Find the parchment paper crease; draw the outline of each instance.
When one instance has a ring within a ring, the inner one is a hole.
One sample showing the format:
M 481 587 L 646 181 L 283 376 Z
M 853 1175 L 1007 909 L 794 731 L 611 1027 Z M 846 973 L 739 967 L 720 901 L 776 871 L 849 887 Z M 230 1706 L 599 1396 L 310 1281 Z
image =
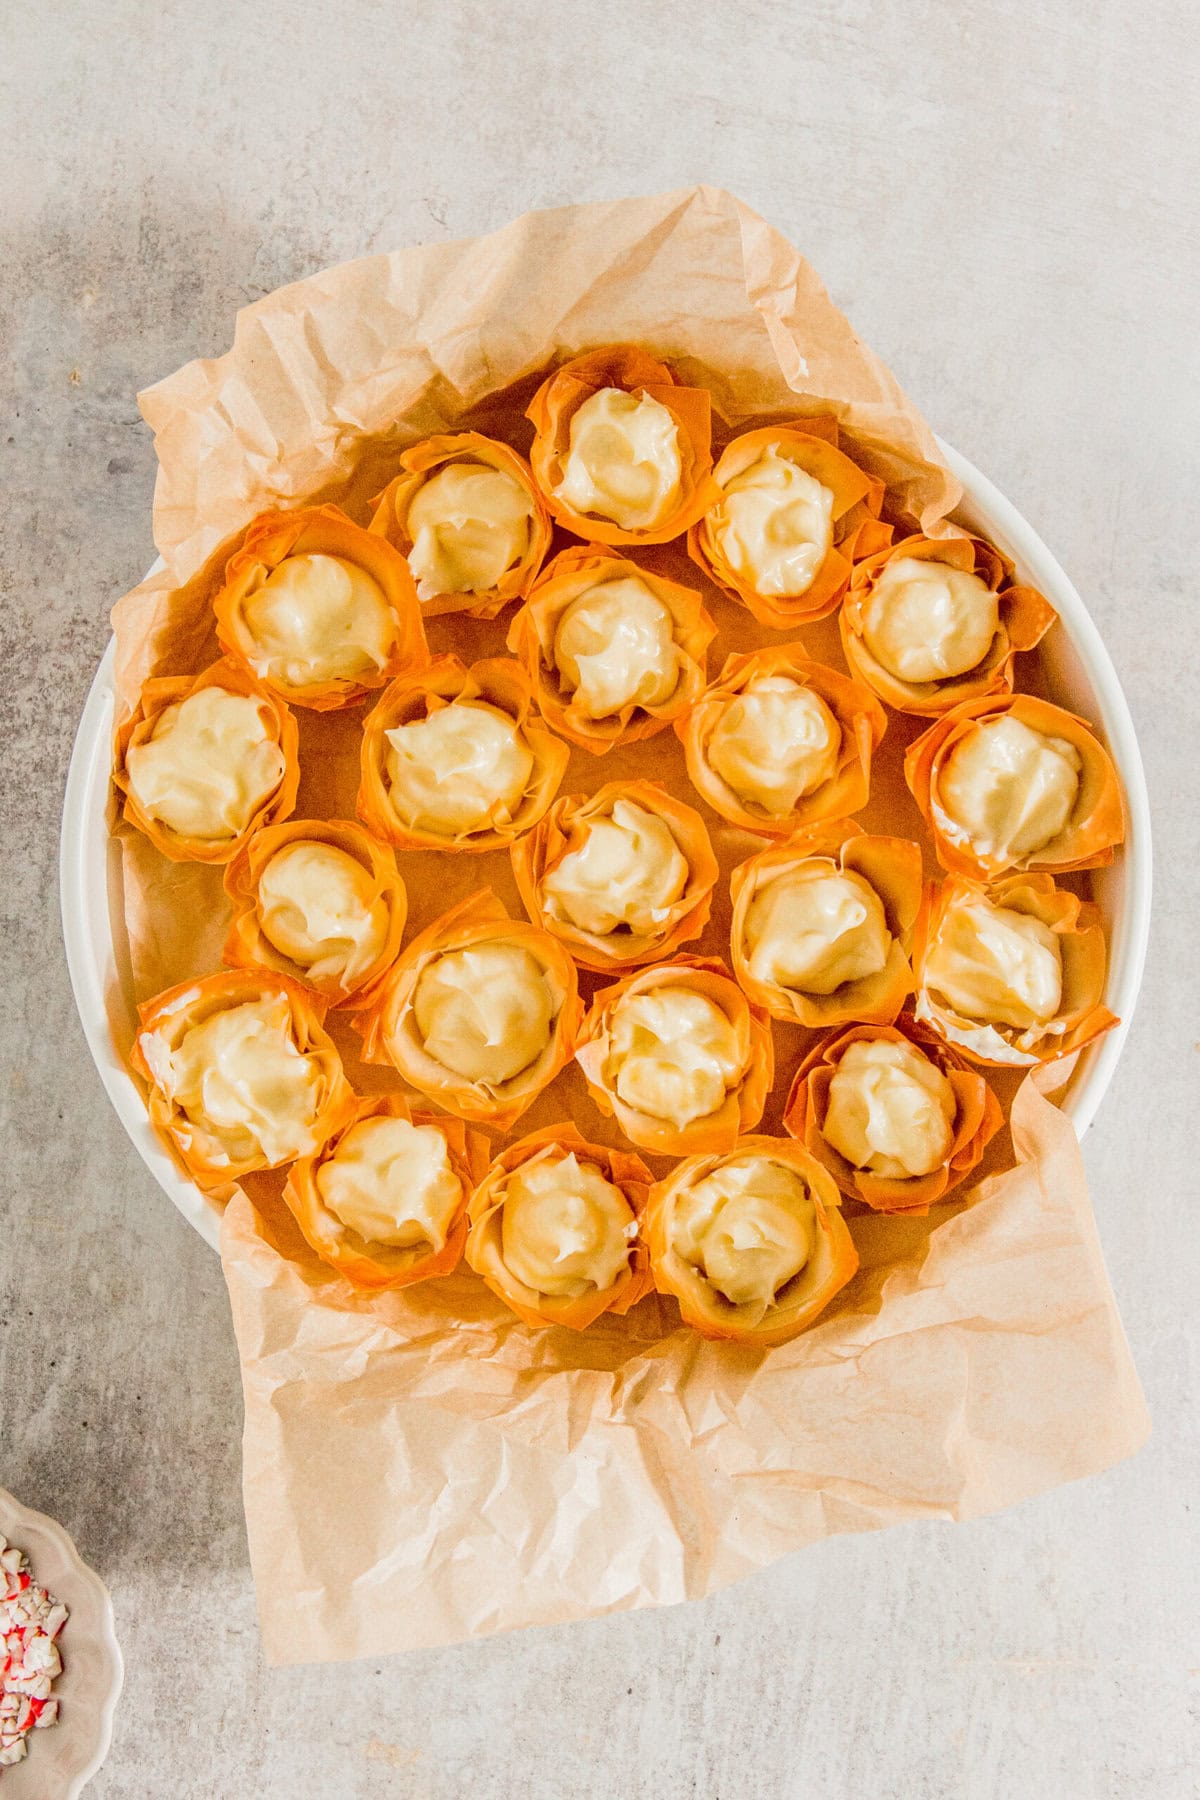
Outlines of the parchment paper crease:
M 1100 1469 L 1135 1449 L 1148 1423 L 1101 1259 L 1072 1125 L 1029 1081 L 1014 1100 L 1010 1166 L 925 1220 L 852 1219 L 864 1269 L 815 1331 L 768 1354 L 708 1344 L 679 1328 L 673 1305 L 654 1299 L 581 1335 L 522 1327 L 468 1273 L 377 1300 L 359 1296 L 307 1252 L 268 1177 L 250 1179 L 224 1212 L 222 1247 L 244 1373 L 246 1514 L 266 1650 L 275 1662 L 370 1655 L 702 1595 L 823 1536 L 918 1517 L 965 1518 Z M 166 566 L 116 607 L 118 698 L 130 705 L 147 674 L 200 668 L 216 654 L 208 607 L 225 546 L 254 514 L 273 504 L 334 497 L 361 520 L 407 442 L 466 424 L 528 447 L 522 407 L 548 364 L 599 342 L 636 340 L 713 390 L 720 439 L 749 420 L 834 410 L 861 461 L 888 481 L 890 513 L 937 533 L 960 496 L 922 420 L 792 247 L 730 195 L 699 187 L 665 196 L 532 214 L 483 239 L 415 248 L 337 268 L 280 291 L 239 315 L 233 349 L 220 360 L 193 363 L 141 397 L 160 454 L 154 533 Z M 226 920 L 218 870 L 170 867 L 134 833 L 122 832 L 124 902 L 135 997 L 217 966 Z M 519 913 L 504 858 L 402 857 L 413 931 L 473 886 L 493 884 Z M 342 721 L 302 716 L 300 816 L 352 807 L 355 762 Z M 677 784 L 683 767 L 672 736 L 596 762 L 576 753 L 563 792 L 638 771 Z M 917 830 L 898 770 L 909 723 L 892 719 L 866 824 Z M 519 1129 L 575 1113 L 590 1136 L 615 1141 L 568 1071 Z M 495 654 L 504 629 L 453 619 L 434 621 L 434 647 Z M 726 647 L 780 640 L 710 595 Z M 770 1130 L 805 1035 L 776 1027 L 779 1076 Z M 755 845 L 707 814 L 724 871 Z M 804 634 L 813 653 L 843 666 L 830 623 Z M 696 571 L 671 547 L 645 559 L 687 581 Z M 701 946 L 720 952 L 727 901 Z M 387 1085 L 387 1072 L 354 1070 L 357 1085 Z

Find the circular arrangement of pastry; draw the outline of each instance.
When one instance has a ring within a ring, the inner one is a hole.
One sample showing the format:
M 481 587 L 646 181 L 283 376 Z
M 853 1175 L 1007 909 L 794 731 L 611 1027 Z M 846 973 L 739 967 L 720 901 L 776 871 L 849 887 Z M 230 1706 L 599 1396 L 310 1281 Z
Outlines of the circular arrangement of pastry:
M 714 465 L 710 392 L 638 346 L 586 350 L 546 375 L 521 421 L 504 422 L 500 400 L 472 415 L 489 426 L 426 437 L 399 452 L 365 522 L 330 504 L 266 512 L 190 587 L 210 609 L 177 670 L 154 666 L 114 737 L 115 809 L 134 853 L 205 866 L 172 875 L 183 906 L 227 910 L 190 923 L 224 930 L 223 967 L 147 1000 L 131 1056 L 153 1123 L 193 1181 L 219 1199 L 244 1175 L 286 1206 L 314 1258 L 312 1279 L 388 1294 L 468 1268 L 499 1302 L 495 1324 L 603 1330 L 650 1293 L 674 1297 L 686 1327 L 766 1349 L 809 1329 L 856 1274 L 855 1216 L 927 1213 L 975 1176 L 1005 1117 L 987 1068 L 1024 1069 L 1071 1054 L 1116 1023 L 1103 1004 L 1106 936 L 1081 872 L 1110 863 L 1125 831 L 1115 767 L 1087 721 L 1015 687 L 1019 660 L 1055 623 L 1055 613 L 996 547 L 943 521 L 917 521 L 886 483 L 890 457 L 821 414 L 724 430 Z M 914 716 L 874 782 L 888 711 Z M 820 654 L 801 637 L 825 619 Z M 825 660 L 839 634 L 846 668 Z M 926 850 L 944 873 L 925 882 Z

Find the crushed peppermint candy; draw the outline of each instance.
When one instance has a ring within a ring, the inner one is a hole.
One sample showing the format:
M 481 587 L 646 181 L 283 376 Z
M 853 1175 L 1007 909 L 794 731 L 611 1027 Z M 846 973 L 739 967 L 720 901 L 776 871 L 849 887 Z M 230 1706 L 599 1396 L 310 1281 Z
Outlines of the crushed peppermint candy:
M 54 1724 L 58 1716 L 58 1701 L 51 1697 L 51 1688 L 62 1667 L 56 1640 L 68 1617 L 68 1609 L 33 1581 L 25 1556 L 0 1534 L 0 1770 L 20 1761 L 26 1755 L 28 1732 Z

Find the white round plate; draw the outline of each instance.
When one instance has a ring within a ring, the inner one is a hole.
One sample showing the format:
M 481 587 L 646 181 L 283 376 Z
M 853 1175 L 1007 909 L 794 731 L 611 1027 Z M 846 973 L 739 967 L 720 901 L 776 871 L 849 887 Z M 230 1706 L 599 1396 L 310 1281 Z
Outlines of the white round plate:
M 1055 695 L 1093 723 L 1112 755 L 1123 781 L 1128 811 L 1128 834 L 1124 850 L 1110 868 L 1094 871 L 1092 885 L 1109 927 L 1110 943 L 1105 1002 L 1122 1023 L 1084 1051 L 1061 1102 L 1081 1137 L 1095 1116 L 1121 1053 L 1141 983 L 1149 929 L 1152 869 L 1149 807 L 1141 758 L 1127 703 L 1100 635 L 1076 589 L 1030 524 L 970 462 L 939 440 L 947 464 L 962 485 L 965 498 L 953 517 L 990 539 L 1014 561 L 1019 577 L 1042 591 L 1059 613 L 1062 627 L 1045 640 L 1038 653 Z M 180 1211 L 215 1248 L 218 1243 L 218 1213 L 178 1170 L 151 1127 L 140 1092 L 125 1062 L 136 1024 L 120 902 L 120 850 L 106 828 L 114 702 L 111 643 L 97 672 L 79 724 L 66 787 L 60 851 L 60 896 L 68 965 L 83 1029 L 110 1099 L 143 1160 Z
M 33 1580 L 68 1607 L 69 1616 L 58 1641 L 63 1663 L 62 1675 L 54 1682 L 53 1695 L 61 1703 L 58 1724 L 29 1734 L 27 1754 L 21 1762 L 0 1770 L 0 1793 L 4 1800 L 75 1800 L 102 1765 L 110 1745 L 114 1712 L 123 1684 L 123 1659 L 116 1639 L 111 1600 L 102 1580 L 83 1562 L 65 1528 L 44 1514 L 22 1506 L 13 1496 L 0 1488 L 0 1534 L 26 1554 Z

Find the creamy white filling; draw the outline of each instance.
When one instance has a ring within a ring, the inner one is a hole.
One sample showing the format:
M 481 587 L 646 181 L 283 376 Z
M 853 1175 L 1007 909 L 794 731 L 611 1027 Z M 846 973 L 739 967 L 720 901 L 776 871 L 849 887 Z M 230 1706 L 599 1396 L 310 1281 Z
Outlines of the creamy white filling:
M 418 1126 L 400 1118 L 377 1116 L 358 1121 L 343 1134 L 334 1151 L 316 1169 L 316 1184 L 323 1203 L 338 1220 L 368 1243 L 404 1249 L 427 1245 L 434 1253 L 442 1250 L 462 1196 L 462 1185 L 451 1166 L 445 1136 L 433 1126 Z
M 708 759 L 713 768 L 743 802 L 752 802 L 776 817 L 791 812 L 801 798 L 815 791 L 836 773 L 842 741 L 841 727 L 824 701 L 811 689 L 784 675 L 759 678 L 724 707 L 708 743 Z
M 685 891 L 690 869 L 665 821 L 630 801 L 617 800 L 609 816 L 592 819 L 581 847 L 567 854 L 543 880 L 543 897 L 549 913 L 595 935 L 606 935 L 623 926 L 638 934 L 653 932 L 667 919 L 671 906 Z
M 795 1171 L 765 1156 L 745 1155 L 722 1162 L 709 1175 L 677 1196 L 673 1215 L 672 1248 L 681 1259 L 699 1272 L 716 1291 L 734 1306 L 756 1306 L 762 1314 L 773 1304 L 782 1288 L 804 1270 L 813 1252 L 816 1213 L 807 1185 Z
M 757 980 L 822 996 L 832 994 L 841 984 L 874 975 L 885 967 L 892 942 L 881 900 L 867 881 L 853 871 L 840 871 L 830 859 L 813 857 L 780 874 L 756 891 L 745 916 L 744 937 L 750 972 Z
M 378 583 L 356 564 L 329 554 L 302 554 L 287 557 L 250 588 L 242 604 L 243 621 L 252 641 L 251 662 L 260 676 L 298 689 L 337 679 L 355 679 L 384 667 L 395 649 L 397 630 L 395 618 Z
M 1066 827 L 1078 797 L 1082 759 L 1076 747 L 1068 741 L 1033 730 L 1010 713 L 981 720 L 963 734 L 943 762 L 938 777 L 940 812 L 951 828 L 951 840 L 964 840 L 979 857 L 1005 860 L 1033 854 L 1050 844 Z
M 536 959 L 520 945 L 492 941 L 445 953 L 427 965 L 417 982 L 413 1002 L 416 1024 L 428 1055 L 469 1082 L 500 1083 L 516 1077 L 545 1051 L 551 1036 L 556 1007 L 549 980 Z
M 869 650 L 882 667 L 902 681 L 921 683 L 959 676 L 976 667 L 987 654 L 999 626 L 998 598 L 978 575 L 926 559 L 898 558 L 886 564 L 875 580 L 863 614 L 863 636 Z
M 526 1288 L 551 1297 L 574 1298 L 591 1291 L 606 1292 L 628 1270 L 630 1249 L 638 1226 L 625 1195 L 590 1162 L 581 1163 L 573 1152 L 561 1156 L 536 1160 L 515 1170 L 507 1179 L 501 1216 L 501 1248 L 504 1265 Z
M 233 1163 L 260 1157 L 273 1166 L 312 1149 L 312 1127 L 320 1102 L 321 1075 L 317 1065 L 297 1048 L 290 1029 L 290 1010 L 285 995 L 271 994 L 214 1013 L 186 1031 L 157 1073 L 165 1091 L 195 1128 L 205 1150 Z
M 762 595 L 796 597 L 807 592 L 833 544 L 833 492 L 771 445 L 753 464 L 725 483 L 725 496 L 710 516 L 709 529 L 728 566 Z
M 680 659 L 671 611 L 637 577 L 621 577 L 588 589 L 566 608 L 557 626 L 554 643 L 554 660 L 565 685 L 574 693 L 588 718 L 607 718 L 629 705 L 653 706 L 668 701 L 678 686 Z
M 568 453 L 564 460 L 562 478 L 554 491 L 559 500 L 578 514 L 594 513 L 626 530 L 649 529 L 657 525 L 678 502 L 682 469 L 676 422 L 668 409 L 647 394 L 633 394 L 617 388 L 603 388 L 586 400 L 571 418 Z
M 953 1088 L 942 1072 L 913 1046 L 891 1040 L 857 1040 L 846 1048 L 831 1078 L 823 1136 L 853 1166 L 884 1177 L 902 1179 L 923 1176 L 941 1167 L 951 1148 L 957 1107 Z
M 970 1019 L 1024 1030 L 1047 1025 L 1059 1011 L 1062 999 L 1062 957 L 1056 935 L 1037 918 L 979 898 L 948 906 L 926 957 L 923 980 L 928 992 L 942 997 L 957 1012 Z
M 359 862 L 338 847 L 315 841 L 296 840 L 277 851 L 263 867 L 258 884 L 258 915 L 263 934 L 278 952 L 306 970 L 314 981 L 339 980 L 351 982 L 381 955 L 390 918 L 385 898 L 372 898 L 373 878 Z
M 528 551 L 534 506 L 526 487 L 512 474 L 479 462 L 466 461 L 447 464 L 418 488 L 408 506 L 406 524 L 413 543 L 407 559 L 422 603 L 443 594 L 486 592 L 495 588 L 507 573 L 518 566 Z
M 666 1121 L 679 1129 L 720 1109 L 730 1088 L 734 1087 L 743 1073 L 735 1029 L 721 1009 L 704 995 L 682 987 L 666 987 L 625 996 L 614 1008 L 610 1023 L 609 1080 L 620 1100 L 636 1111 Z
M 449 836 L 510 822 L 520 805 L 533 769 L 533 755 L 517 724 L 485 706 L 457 700 L 423 718 L 387 731 L 385 766 L 391 800 L 397 814 L 403 823 Z
M 146 742 L 129 748 L 125 763 L 130 792 L 143 813 L 181 836 L 207 841 L 238 837 L 283 778 L 285 763 L 283 753 L 272 737 L 261 702 L 211 685 L 164 709 Z

